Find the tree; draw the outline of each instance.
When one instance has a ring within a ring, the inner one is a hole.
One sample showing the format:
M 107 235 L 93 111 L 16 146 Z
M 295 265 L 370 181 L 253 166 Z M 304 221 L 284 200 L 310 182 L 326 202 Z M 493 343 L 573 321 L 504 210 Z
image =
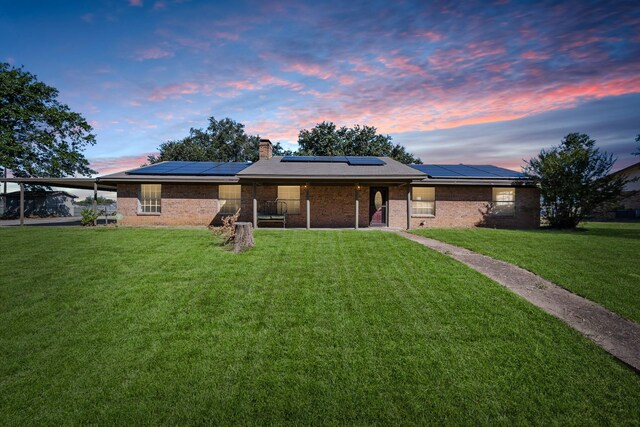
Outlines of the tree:
M 245 134 L 244 125 L 229 118 L 220 120 L 210 117 L 208 126 L 205 130 L 191 128 L 187 137 L 179 140 L 168 141 L 159 145 L 159 155 L 148 155 L 148 161 L 152 164 L 164 161 L 211 161 L 230 162 L 257 161 L 259 157 L 259 136 Z M 291 152 L 285 152 L 279 143 L 275 143 L 273 149 L 273 155 L 283 155 Z
M 376 127 L 356 125 L 352 128 L 343 127 L 337 128 L 333 122 L 321 122 L 310 130 L 300 130 L 298 138 L 299 149 L 295 154 L 304 155 L 331 156 L 341 155 L 358 156 L 387 156 L 406 164 L 413 163 L 422 163 L 420 159 L 415 157 L 399 144 L 393 144 L 392 139 L 389 135 L 378 134 Z
M 524 168 L 525 173 L 541 187 L 543 215 L 553 228 L 574 228 L 600 205 L 616 200 L 620 195 L 626 181 L 624 177 L 609 174 L 615 161 L 613 157 L 595 147 L 595 141 L 585 134 L 571 133 L 566 136 L 558 146 L 547 150 L 543 149 L 537 157 L 529 160 Z
M 19 68 L 14 68 L 6 63 L 0 63 L 0 167 L 11 170 L 15 177 L 63 177 L 77 174 L 87 176 L 95 173 L 82 153 L 86 147 L 95 144 L 95 137 L 92 133 L 92 128 L 80 114 L 70 111 L 69 107 L 59 102 L 57 98 L 59 93 L 57 89 L 38 81 L 36 76 Z
M 98 195 L 97 200 L 97 205 L 110 205 L 116 203 L 116 201 L 112 199 L 106 198 Z M 85 199 L 75 203 L 78 205 L 83 206 L 91 206 L 93 203 L 93 196 L 87 196 Z
M 633 153 L 632 154 L 636 156 L 640 156 L 640 134 L 638 134 L 635 140 L 638 145 L 638 146 L 635 152 Z

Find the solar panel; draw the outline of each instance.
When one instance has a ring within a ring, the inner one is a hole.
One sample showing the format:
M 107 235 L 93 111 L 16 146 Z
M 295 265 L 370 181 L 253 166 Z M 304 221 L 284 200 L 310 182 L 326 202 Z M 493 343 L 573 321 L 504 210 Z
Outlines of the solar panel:
M 136 169 L 126 173 L 136 175 L 170 175 L 193 176 L 205 176 L 228 175 L 234 175 L 250 165 L 250 162 L 203 162 L 171 161 Z
M 409 165 L 413 168 L 425 173 L 433 178 L 520 178 L 525 177 L 521 173 L 490 165 L 467 165 L 461 164 L 455 165 L 443 164 L 445 165 L 426 164 L 424 165 Z
M 521 178 L 526 176 L 525 174 L 516 171 L 491 165 L 473 165 L 473 167 L 498 176 L 508 178 Z
M 368 166 L 374 166 L 385 165 L 384 161 L 376 157 L 368 156 L 285 156 L 280 160 L 283 162 L 291 162 L 336 163 L 348 163 L 349 165 Z
M 313 162 L 315 158 L 315 156 L 285 156 L 280 160 L 283 162 Z
M 379 166 L 387 164 L 382 160 L 376 157 L 368 157 L 350 156 L 346 156 L 349 165 L 366 166 Z

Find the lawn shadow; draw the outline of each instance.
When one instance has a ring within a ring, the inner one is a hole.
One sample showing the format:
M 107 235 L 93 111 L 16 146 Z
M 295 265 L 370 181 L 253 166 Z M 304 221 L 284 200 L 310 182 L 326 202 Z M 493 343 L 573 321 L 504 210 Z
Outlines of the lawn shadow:
M 593 227 L 588 226 L 581 228 L 585 231 L 585 235 L 607 237 L 618 238 L 622 238 L 636 240 L 640 240 L 640 227 L 634 227 L 607 228 Z

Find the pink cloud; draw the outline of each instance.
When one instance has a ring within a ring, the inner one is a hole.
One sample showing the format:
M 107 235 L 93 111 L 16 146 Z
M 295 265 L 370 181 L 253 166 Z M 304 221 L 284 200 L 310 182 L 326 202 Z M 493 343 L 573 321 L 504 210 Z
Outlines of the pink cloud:
M 171 84 L 154 89 L 148 97 L 149 100 L 154 101 L 160 101 L 169 98 L 180 97 L 178 96 L 193 94 L 197 92 L 203 88 L 199 84 L 191 82 L 182 82 L 184 83 Z
M 173 52 L 163 49 L 159 47 L 154 47 L 145 49 L 138 51 L 135 58 L 139 61 L 157 59 L 170 58 L 174 56 Z
M 368 63 L 361 59 L 357 58 L 351 58 L 348 62 L 353 66 L 353 70 L 366 75 L 370 76 L 383 75 L 384 71 L 379 67 L 374 66 Z
M 231 81 L 225 83 L 225 86 L 242 91 L 256 91 L 275 86 L 287 88 L 293 91 L 301 91 L 304 87 L 301 83 L 293 82 L 272 75 L 256 73 L 258 74 L 251 76 L 247 79 Z
M 247 80 L 242 80 L 240 81 L 233 81 L 226 83 L 227 86 L 240 90 L 256 90 L 260 88 L 260 86 L 255 83 L 251 82 Z
M 163 120 L 172 120 L 176 119 L 176 116 L 174 114 L 170 113 L 165 113 L 159 112 L 155 114 L 156 116 L 157 117 Z
M 333 72 L 326 69 L 316 64 L 312 64 L 294 63 L 283 67 L 283 71 L 288 72 L 293 72 L 307 76 L 315 77 L 324 80 L 331 78 L 334 75 Z
M 418 33 L 415 35 L 422 38 L 426 38 L 433 42 L 437 42 L 442 40 L 444 38 L 443 34 L 433 31 L 423 31 Z
M 166 7 L 166 3 L 163 1 L 159 0 L 154 3 L 153 8 L 154 10 L 158 10 L 165 9 Z
M 411 62 L 411 58 L 404 56 L 398 55 L 390 58 L 380 57 L 377 59 L 387 67 L 387 68 L 401 70 L 400 76 L 411 76 L 413 75 L 426 77 L 427 75 L 426 71 L 422 67 Z
M 142 7 L 143 5 L 143 1 L 141 0 L 129 0 L 129 5 L 135 7 Z
M 147 153 L 143 154 L 130 156 L 110 157 L 105 157 L 90 159 L 90 165 L 94 170 L 98 171 L 100 175 L 104 175 L 131 169 L 137 168 L 144 164 L 148 163 L 147 158 L 148 154 L 158 154 L 156 153 Z
M 490 64 L 486 66 L 487 70 L 497 73 L 501 73 L 510 69 L 512 64 L 508 62 L 503 62 L 505 63 L 496 63 Z
M 550 57 L 551 56 L 545 53 L 533 51 L 530 50 L 523 53 L 522 53 L 521 57 L 524 59 L 529 60 L 542 60 L 549 59 Z

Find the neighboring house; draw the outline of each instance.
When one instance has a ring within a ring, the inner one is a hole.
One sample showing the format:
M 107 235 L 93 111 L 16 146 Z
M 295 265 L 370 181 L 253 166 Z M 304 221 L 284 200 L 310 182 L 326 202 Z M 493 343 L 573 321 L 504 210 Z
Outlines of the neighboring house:
M 73 202 L 78 196 L 62 191 L 24 191 L 24 212 L 26 217 L 61 217 L 73 215 Z M 20 191 L 6 193 L 6 204 L 3 215 L 4 218 L 18 218 L 20 210 Z
M 98 178 L 99 184 L 117 187 L 118 211 L 123 217 L 119 222 L 124 225 L 207 225 L 220 223 L 223 216 L 240 212 L 239 220 L 252 222 L 259 227 L 268 225 L 305 228 L 342 227 L 353 228 L 383 226 L 398 228 L 488 226 L 492 227 L 531 228 L 539 226 L 540 193 L 538 188 L 521 174 L 507 169 L 483 165 L 404 165 L 388 157 L 302 156 L 272 157 L 272 146 L 270 140 L 260 140 L 260 160 L 254 163 L 180 162 L 164 162 Z

